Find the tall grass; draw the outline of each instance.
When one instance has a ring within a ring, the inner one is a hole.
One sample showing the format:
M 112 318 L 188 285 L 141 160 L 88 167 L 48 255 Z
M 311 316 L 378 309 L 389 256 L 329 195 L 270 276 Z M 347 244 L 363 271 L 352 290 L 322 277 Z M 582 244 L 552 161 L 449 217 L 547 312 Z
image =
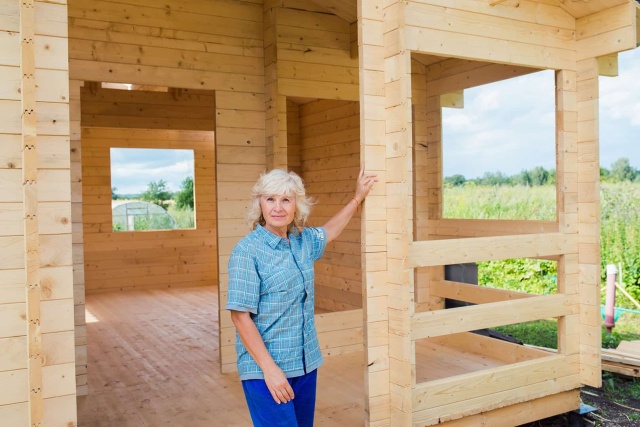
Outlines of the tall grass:
M 622 280 L 627 286 L 627 291 L 633 295 L 636 300 L 640 300 L 640 183 L 619 183 L 617 184 L 602 184 L 601 193 L 601 252 L 603 268 L 602 275 L 604 281 L 606 273 L 605 268 L 606 264 L 622 264 Z M 618 297 L 618 304 L 623 307 L 632 308 L 628 301 L 622 300 Z
M 622 264 L 622 279 L 627 286 L 627 290 L 636 300 L 640 300 L 640 183 L 602 183 L 601 188 L 601 247 L 602 279 L 604 283 L 607 264 Z M 528 187 L 524 186 L 499 186 L 495 187 L 469 185 L 460 187 L 446 187 L 444 191 L 444 218 L 480 219 L 554 220 L 556 215 L 555 186 Z M 555 263 L 535 260 L 507 260 L 479 263 L 479 276 L 480 284 L 542 294 L 553 291 L 549 278 L 556 274 Z M 618 292 L 616 305 L 625 308 L 635 308 L 634 304 Z
M 444 210 L 443 214 L 444 218 L 485 219 L 544 220 L 554 220 L 556 216 L 555 196 L 555 186 L 539 186 L 535 187 L 521 186 L 479 186 L 471 184 L 457 187 L 446 187 L 444 194 Z
M 173 217 L 178 225 L 178 228 L 183 229 L 195 228 L 195 221 L 194 212 L 192 208 L 188 206 L 182 208 L 178 208 L 174 205 L 170 205 L 168 209 L 169 214 Z

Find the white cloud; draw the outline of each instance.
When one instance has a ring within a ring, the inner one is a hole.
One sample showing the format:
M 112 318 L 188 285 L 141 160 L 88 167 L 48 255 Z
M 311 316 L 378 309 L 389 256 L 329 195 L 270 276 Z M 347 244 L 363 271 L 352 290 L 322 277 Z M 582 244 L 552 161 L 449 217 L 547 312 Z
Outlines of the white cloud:
M 464 109 L 443 109 L 443 146 L 444 158 L 443 167 L 445 176 L 461 174 L 468 178 L 480 177 L 486 172 L 500 171 L 509 175 L 538 166 L 548 169 L 555 168 L 555 106 L 554 71 L 547 70 L 464 91 Z M 600 77 L 600 164 L 608 169 L 619 157 L 627 157 L 633 167 L 640 168 L 640 77 L 640 49 L 619 54 L 619 77 Z
M 640 78 L 640 50 L 636 49 L 632 51 L 622 52 L 618 55 L 618 64 L 619 68 L 617 77 L 600 77 L 600 106 L 599 110 L 600 124 L 600 162 L 602 166 L 609 168 L 613 162 L 622 157 L 628 158 L 633 167 L 640 168 L 640 147 L 638 134 L 640 125 Z
M 501 102 L 500 96 L 500 92 L 493 89 L 485 88 L 480 90 L 476 97 L 472 101 L 472 106 L 480 112 L 487 112 L 495 110 L 500 108 Z
M 150 182 L 165 181 L 169 190 L 173 192 L 179 190 L 184 179 L 189 176 L 194 177 L 193 150 L 144 149 L 111 149 L 111 169 L 112 187 L 117 187 L 117 194 L 136 194 L 146 190 Z
M 443 111 L 444 171 L 445 176 L 461 174 L 468 178 L 482 176 L 486 172 L 500 171 L 510 175 L 542 164 L 547 168 L 553 167 L 555 140 L 554 122 L 555 118 L 554 105 L 553 72 L 542 72 L 484 86 L 465 90 L 465 108 L 457 110 L 446 109 Z

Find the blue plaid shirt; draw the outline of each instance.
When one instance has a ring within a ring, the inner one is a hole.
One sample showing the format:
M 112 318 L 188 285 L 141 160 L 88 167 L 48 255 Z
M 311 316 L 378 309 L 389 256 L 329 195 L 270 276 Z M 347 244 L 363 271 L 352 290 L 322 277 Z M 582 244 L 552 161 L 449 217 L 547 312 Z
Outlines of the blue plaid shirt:
M 314 370 L 323 363 L 314 322 L 314 262 L 322 256 L 326 245 L 326 231 L 322 228 L 304 228 L 301 233 L 291 232 L 288 241 L 259 226 L 234 247 L 229 262 L 229 288 L 226 309 L 249 312 L 271 356 L 287 377 L 298 377 Z M 262 371 L 244 346 L 236 332 L 237 364 L 241 380 L 264 379 Z

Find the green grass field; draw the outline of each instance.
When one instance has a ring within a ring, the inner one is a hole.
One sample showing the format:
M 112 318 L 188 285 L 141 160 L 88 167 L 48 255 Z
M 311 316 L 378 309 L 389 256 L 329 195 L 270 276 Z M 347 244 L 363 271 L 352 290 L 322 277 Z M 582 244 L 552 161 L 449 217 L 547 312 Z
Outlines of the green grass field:
M 637 302 L 640 298 L 640 183 L 602 183 L 601 188 L 601 249 L 602 283 L 605 284 L 606 264 L 619 264 L 622 273 L 618 277 L 618 282 L 624 283 L 626 289 Z M 458 187 L 444 187 L 444 218 L 485 219 L 555 220 L 556 215 L 555 186 L 477 186 L 472 184 Z M 501 261 L 483 262 L 478 264 L 478 276 L 480 285 L 540 294 L 554 293 L 557 264 L 552 261 L 514 259 Z M 546 320 L 523 325 L 516 325 L 500 328 L 502 332 L 515 336 L 530 344 L 552 347 L 556 347 L 557 327 L 554 320 Z M 603 346 L 614 348 L 621 339 L 640 339 L 640 314 L 625 313 L 619 319 L 612 335 L 603 334 Z M 616 307 L 638 310 L 633 302 L 618 291 L 616 298 Z M 603 291 L 601 301 L 604 305 L 605 296 Z

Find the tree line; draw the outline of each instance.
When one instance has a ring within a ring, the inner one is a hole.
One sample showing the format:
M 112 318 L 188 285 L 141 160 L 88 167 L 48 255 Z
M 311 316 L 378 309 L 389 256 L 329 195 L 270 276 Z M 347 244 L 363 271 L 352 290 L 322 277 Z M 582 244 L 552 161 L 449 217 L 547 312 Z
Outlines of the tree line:
M 514 175 L 509 176 L 501 172 L 487 172 L 481 177 L 473 179 L 466 179 L 462 174 L 457 174 L 444 178 L 444 186 L 450 186 L 477 185 L 490 186 L 517 186 L 515 185 L 530 186 L 555 185 L 556 181 L 556 173 L 555 169 L 546 169 L 540 165 L 532 169 L 526 170 Z M 621 158 L 612 163 L 610 170 L 601 166 L 600 171 L 601 181 L 614 183 L 619 182 L 640 182 L 640 170 L 631 166 L 628 158 Z
M 153 203 L 167 210 L 172 200 L 178 209 L 194 208 L 194 182 L 192 177 L 187 177 L 182 181 L 180 190 L 175 192 L 170 192 L 167 187 L 167 183 L 162 179 L 148 184 L 147 190 L 138 196 L 131 196 L 125 197 L 121 195 L 117 194 L 117 188 L 112 186 L 112 200 L 133 199 L 145 201 Z

